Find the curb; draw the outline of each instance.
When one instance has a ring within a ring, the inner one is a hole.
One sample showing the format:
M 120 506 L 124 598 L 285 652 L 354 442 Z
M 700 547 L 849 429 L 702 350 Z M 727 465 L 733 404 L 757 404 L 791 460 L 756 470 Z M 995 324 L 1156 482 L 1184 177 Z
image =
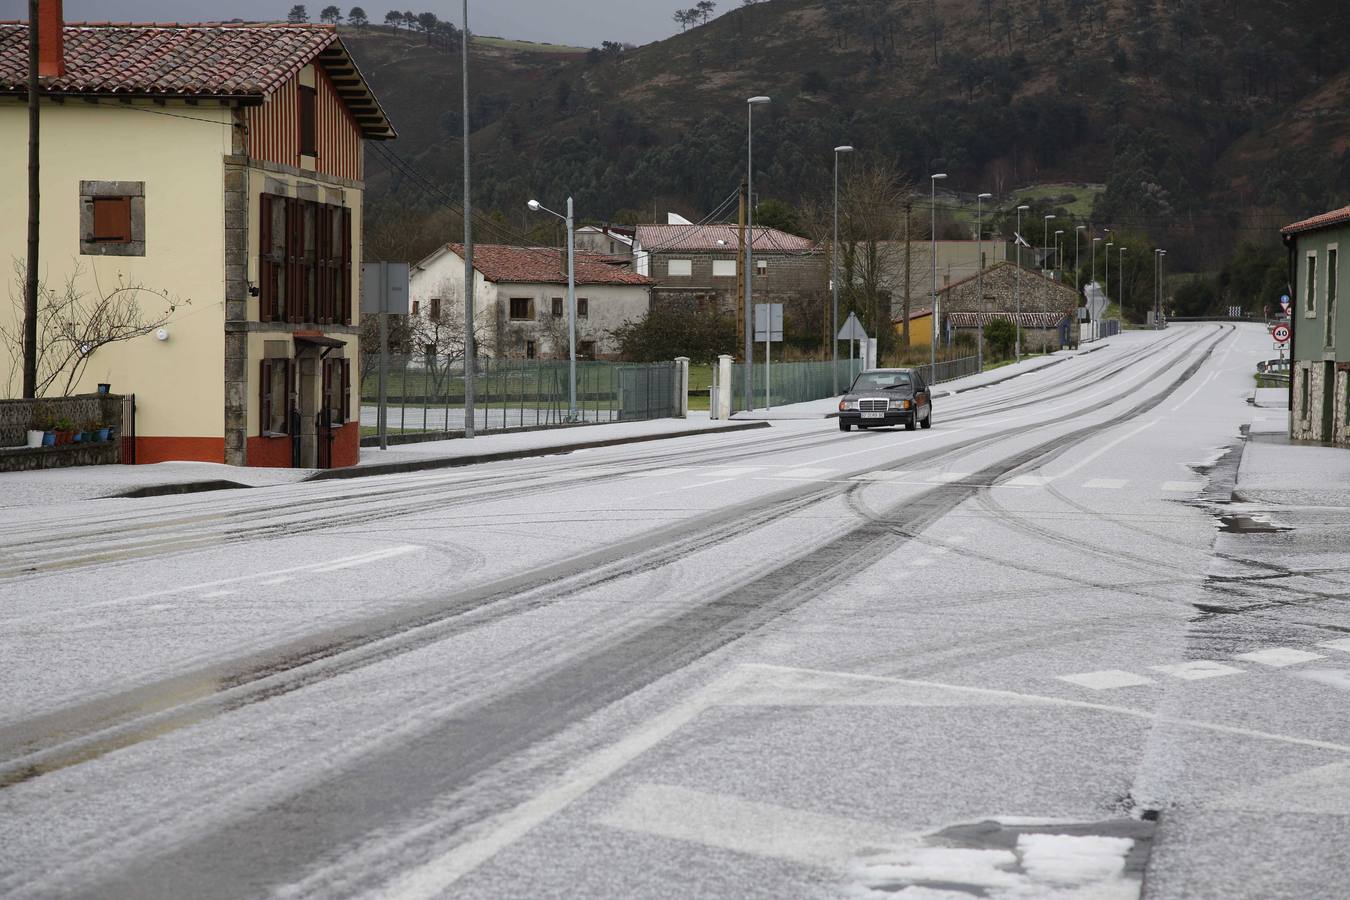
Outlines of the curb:
M 137 499 L 160 496 L 177 495 L 221 490 L 248 489 L 253 485 L 220 479 L 202 481 L 170 483 L 144 486 L 125 492 L 101 497 L 96 499 Z
M 460 467 L 492 462 L 564 454 L 580 450 L 606 447 L 684 437 L 723 433 L 772 427 L 766 420 L 739 424 L 631 437 L 593 440 L 562 445 L 452 457 L 443 457 L 324 470 L 304 479 L 301 483 L 326 480 L 358 478 L 389 474 L 399 474 L 436 469 Z

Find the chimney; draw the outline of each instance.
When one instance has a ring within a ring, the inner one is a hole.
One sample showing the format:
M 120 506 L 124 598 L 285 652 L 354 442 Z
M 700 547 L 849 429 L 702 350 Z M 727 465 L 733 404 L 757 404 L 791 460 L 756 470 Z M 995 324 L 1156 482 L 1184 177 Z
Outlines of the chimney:
M 40 78 L 58 78 L 65 75 L 62 0 L 39 0 L 38 9 L 38 48 L 39 54 L 38 69 Z

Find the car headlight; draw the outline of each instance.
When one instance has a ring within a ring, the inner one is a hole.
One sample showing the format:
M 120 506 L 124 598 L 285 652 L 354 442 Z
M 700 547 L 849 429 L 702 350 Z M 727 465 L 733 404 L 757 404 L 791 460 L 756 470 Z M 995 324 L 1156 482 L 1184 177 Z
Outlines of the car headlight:
M 891 400 L 888 406 L 892 409 L 898 409 L 905 410 L 910 408 L 910 400 Z
M 858 409 L 858 401 L 854 400 L 841 400 L 838 407 L 839 411 L 854 410 Z

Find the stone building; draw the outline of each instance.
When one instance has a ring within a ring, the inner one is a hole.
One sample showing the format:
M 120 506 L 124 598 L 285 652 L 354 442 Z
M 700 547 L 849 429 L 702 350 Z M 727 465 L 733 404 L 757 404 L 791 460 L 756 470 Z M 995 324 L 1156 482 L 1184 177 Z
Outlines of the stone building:
M 1021 325 L 1022 347 L 1029 351 L 1054 350 L 1076 346 L 1079 340 L 1078 306 L 1079 294 L 1074 289 L 1027 269 L 1019 269 L 1014 263 L 1000 262 L 984 270 L 982 281 L 976 274 L 954 282 L 939 292 L 939 312 L 942 318 L 943 333 L 950 340 L 964 333 L 976 336 L 988 322 L 1000 317 Z
M 1350 245 L 1350 206 L 1286 226 L 1281 233 L 1289 251 L 1291 292 L 1290 321 L 1292 332 L 1291 357 L 1291 438 L 1324 441 L 1350 446 L 1350 315 L 1338 301 L 1344 277 L 1339 266 L 1339 246 L 1343 241 Z

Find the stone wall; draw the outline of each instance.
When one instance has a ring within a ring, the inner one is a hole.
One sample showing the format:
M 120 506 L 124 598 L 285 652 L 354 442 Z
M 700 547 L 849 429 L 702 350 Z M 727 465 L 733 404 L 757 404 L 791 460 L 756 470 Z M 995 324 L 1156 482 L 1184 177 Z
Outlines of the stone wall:
M 1325 360 L 1294 360 L 1291 371 L 1293 386 L 1293 409 L 1291 415 L 1291 437 L 1302 440 L 1333 442 L 1345 446 L 1350 445 L 1350 364 L 1337 363 L 1333 369 L 1334 381 L 1327 385 Z M 1333 392 L 1332 434 L 1324 434 L 1324 403 L 1328 389 Z
M 123 399 L 120 395 L 93 395 L 33 400 L 0 400 L 0 472 L 39 469 L 69 466 L 115 464 L 121 461 L 121 439 L 124 434 L 122 417 Z M 26 448 L 26 434 L 43 408 L 54 417 L 69 419 L 77 428 L 90 420 L 110 425 L 115 429 L 116 439 L 101 443 L 79 444 L 31 449 Z

